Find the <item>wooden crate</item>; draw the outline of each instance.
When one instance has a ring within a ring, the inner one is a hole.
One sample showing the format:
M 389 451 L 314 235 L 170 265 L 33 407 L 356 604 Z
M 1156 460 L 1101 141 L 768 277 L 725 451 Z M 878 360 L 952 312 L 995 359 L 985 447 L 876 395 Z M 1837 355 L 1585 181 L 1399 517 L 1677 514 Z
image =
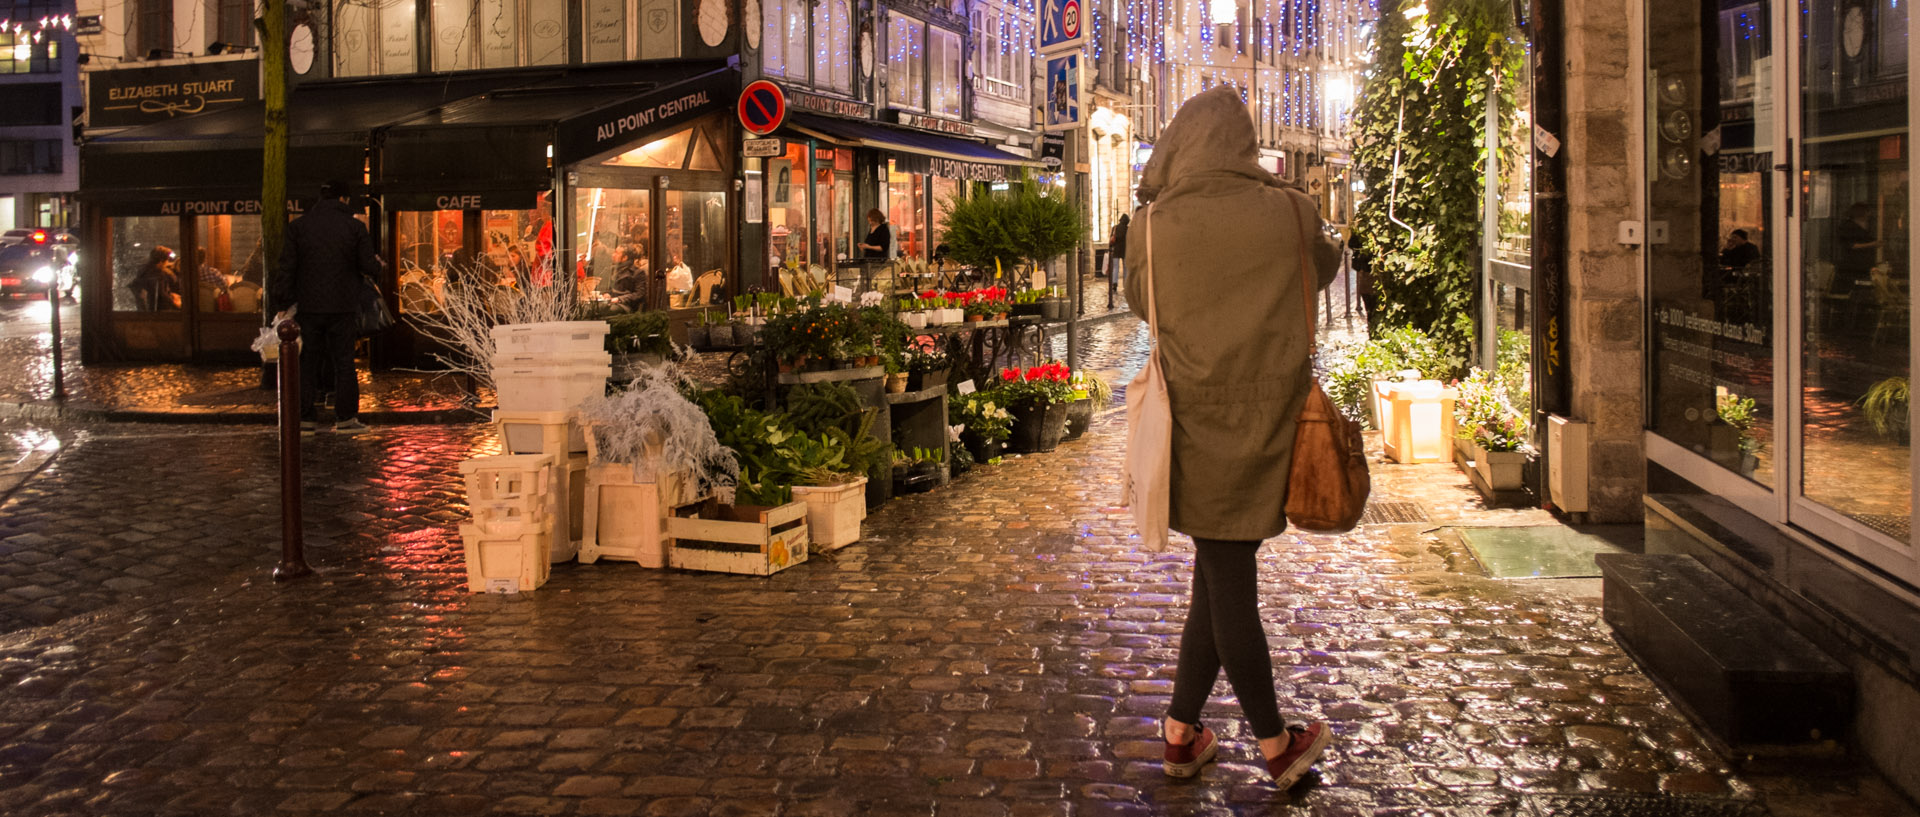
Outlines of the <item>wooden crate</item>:
M 804 502 L 791 502 L 777 507 L 734 506 L 710 502 L 690 509 L 695 515 L 670 517 L 667 521 L 669 533 L 673 539 L 668 561 L 675 568 L 766 576 L 808 560 L 809 532 L 806 521 L 807 507 Z

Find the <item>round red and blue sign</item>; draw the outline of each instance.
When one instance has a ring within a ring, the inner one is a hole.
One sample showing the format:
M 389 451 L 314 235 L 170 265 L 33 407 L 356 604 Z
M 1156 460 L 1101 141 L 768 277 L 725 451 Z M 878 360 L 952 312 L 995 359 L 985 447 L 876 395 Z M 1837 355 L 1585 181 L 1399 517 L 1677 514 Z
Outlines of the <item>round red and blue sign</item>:
M 1064 4 L 1062 10 L 1062 31 L 1068 40 L 1079 36 L 1080 14 L 1080 6 L 1078 0 L 1067 0 Z
M 776 130 L 783 123 L 786 111 L 786 100 L 780 87 L 768 80 L 757 80 L 744 87 L 737 106 L 739 119 L 744 129 L 757 136 L 765 136 Z

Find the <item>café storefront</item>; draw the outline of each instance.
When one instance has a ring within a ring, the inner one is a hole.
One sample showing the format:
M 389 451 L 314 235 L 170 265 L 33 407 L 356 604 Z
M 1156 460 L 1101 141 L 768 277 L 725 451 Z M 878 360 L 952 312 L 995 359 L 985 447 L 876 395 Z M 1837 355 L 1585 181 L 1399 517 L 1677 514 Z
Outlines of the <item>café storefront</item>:
M 602 292 L 612 289 L 614 249 L 646 271 L 640 305 L 681 311 L 724 300 L 743 286 L 738 279 L 738 138 L 731 111 L 741 80 L 728 62 L 684 60 L 663 64 L 521 71 L 503 75 L 310 83 L 293 94 L 288 192 L 294 214 L 329 179 L 359 181 L 367 194 L 353 203 L 363 211 L 387 266 L 381 285 L 403 321 L 370 344 L 375 365 L 420 365 L 428 351 L 403 318 L 411 312 L 436 309 L 449 283 L 472 275 L 507 286 L 537 285 L 568 274 Z M 131 129 L 89 140 L 82 148 L 84 330 L 82 355 L 88 362 L 132 360 L 244 361 L 262 322 L 264 278 L 272 263 L 260 251 L 261 110 L 256 103 Z M 172 251 L 178 300 L 157 303 L 135 284 L 159 246 Z

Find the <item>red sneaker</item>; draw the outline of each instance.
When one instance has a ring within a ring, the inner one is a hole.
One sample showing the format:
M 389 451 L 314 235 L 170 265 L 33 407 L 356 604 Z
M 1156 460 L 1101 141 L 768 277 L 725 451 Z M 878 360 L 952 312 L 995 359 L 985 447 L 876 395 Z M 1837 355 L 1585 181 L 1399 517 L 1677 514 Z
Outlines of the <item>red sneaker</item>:
M 1215 734 L 1208 728 L 1201 724 L 1198 736 L 1186 744 L 1175 744 L 1165 739 L 1165 727 L 1163 722 L 1162 728 L 1165 745 L 1163 769 L 1168 776 L 1179 778 L 1190 778 L 1196 775 L 1204 764 L 1214 759 L 1217 753 L 1217 742 Z
M 1332 738 L 1331 729 L 1325 721 L 1317 721 L 1305 726 L 1288 726 L 1286 732 L 1289 742 L 1281 754 L 1266 761 L 1268 770 L 1276 785 L 1283 789 L 1291 788 L 1317 761 Z

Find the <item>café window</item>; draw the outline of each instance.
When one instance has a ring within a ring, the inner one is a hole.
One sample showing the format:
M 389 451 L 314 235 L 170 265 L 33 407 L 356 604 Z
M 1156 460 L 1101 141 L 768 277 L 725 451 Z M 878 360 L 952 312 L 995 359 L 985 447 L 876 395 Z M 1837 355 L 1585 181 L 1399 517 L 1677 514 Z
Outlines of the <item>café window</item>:
M 937 252 L 941 245 L 944 231 L 942 227 L 951 204 L 962 195 L 963 184 L 960 180 L 941 177 L 930 177 L 932 215 L 928 225 L 930 251 Z
M 722 303 L 728 295 L 726 276 L 730 230 L 726 189 L 729 166 L 720 147 L 724 129 L 716 116 L 601 161 L 575 191 L 570 222 L 574 227 L 575 274 L 591 283 L 592 297 L 611 300 L 633 309 L 687 308 Z
M 926 26 L 922 21 L 891 12 L 888 18 L 887 41 L 887 100 L 893 107 L 920 110 L 926 110 L 925 86 Z
M 525 288 L 537 277 L 550 280 L 552 273 L 545 271 L 551 236 L 541 239 L 550 224 L 542 209 L 528 210 L 487 210 L 480 213 L 482 236 L 480 263 L 496 277 L 499 286 Z
M 1034 33 L 1022 16 L 1000 6 L 982 3 L 975 6 L 972 16 L 972 30 L 975 46 L 975 88 L 978 93 L 1020 103 L 1027 102 L 1028 75 L 1031 70 L 1028 43 L 1033 41 Z
M 336 9 L 335 44 L 335 74 L 341 77 L 413 73 L 417 71 L 415 38 L 416 0 L 371 0 L 365 4 L 355 3 L 340 4 Z
M 176 216 L 141 216 L 114 219 L 111 226 L 110 257 L 113 285 L 112 301 L 114 312 L 179 312 L 185 304 L 180 275 L 180 218 Z
M 902 171 L 896 162 L 889 160 L 887 185 L 889 222 L 894 229 L 899 256 L 921 259 L 927 258 L 925 242 L 926 215 L 925 206 L 928 175 Z
M 183 285 L 192 287 L 194 310 L 205 313 L 258 313 L 262 309 L 265 265 L 260 216 L 205 216 L 194 219 L 195 246 L 190 264 L 183 258 L 177 270 Z
M 632 309 L 657 308 L 649 283 L 652 267 L 652 192 L 646 189 L 580 188 L 575 192 L 576 246 L 580 260 L 576 273 L 584 273 L 594 292 L 601 292 Z M 690 273 L 677 275 L 669 269 L 668 289 L 687 292 L 692 285 Z
M 394 216 L 395 256 L 401 312 L 436 312 L 444 302 L 445 290 L 450 283 L 464 283 L 467 276 L 474 272 L 474 264 L 464 251 L 466 234 L 464 212 L 455 210 L 436 211 L 401 211 Z

